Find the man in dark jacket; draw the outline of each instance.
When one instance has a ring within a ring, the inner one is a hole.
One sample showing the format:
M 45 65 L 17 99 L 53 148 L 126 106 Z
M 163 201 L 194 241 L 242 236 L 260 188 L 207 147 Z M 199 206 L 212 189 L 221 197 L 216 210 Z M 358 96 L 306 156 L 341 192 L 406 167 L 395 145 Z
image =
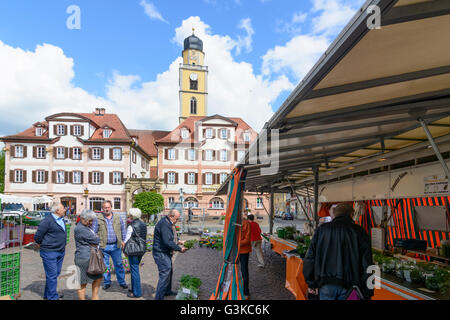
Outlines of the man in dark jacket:
M 172 209 L 169 214 L 158 222 L 155 227 L 152 253 L 156 264 L 157 264 L 159 273 L 159 279 L 155 296 L 155 300 L 163 300 L 164 296 L 175 295 L 178 293 L 171 291 L 172 283 L 172 275 L 173 271 L 172 266 L 172 255 L 173 251 L 178 251 L 183 253 L 188 249 L 179 247 L 179 243 L 181 245 L 185 243 L 177 240 L 175 225 L 180 216 L 180 212 L 176 210 Z
M 46 284 L 44 294 L 44 299 L 49 300 L 58 300 L 60 297 L 57 292 L 57 279 L 61 272 L 62 267 L 65 254 L 65 250 L 67 238 L 66 227 L 64 221 L 64 217 L 66 212 L 63 206 L 59 203 L 54 205 L 50 208 L 52 213 L 42 220 L 35 235 L 34 240 L 40 247 L 40 255 L 43 261 L 43 264 L 46 276 Z
M 354 212 L 353 208 L 350 204 L 342 203 L 335 208 L 332 217 L 332 222 L 326 223 L 317 228 L 303 262 L 303 272 L 305 280 L 309 287 L 308 292 L 315 294 L 320 294 L 320 300 L 345 300 L 352 289 L 354 285 L 358 286 L 365 299 L 370 299 L 373 295 L 373 289 L 369 289 L 367 285 L 367 280 L 370 275 L 367 271 L 369 266 L 373 265 L 370 239 L 365 230 L 353 222 L 352 217 Z

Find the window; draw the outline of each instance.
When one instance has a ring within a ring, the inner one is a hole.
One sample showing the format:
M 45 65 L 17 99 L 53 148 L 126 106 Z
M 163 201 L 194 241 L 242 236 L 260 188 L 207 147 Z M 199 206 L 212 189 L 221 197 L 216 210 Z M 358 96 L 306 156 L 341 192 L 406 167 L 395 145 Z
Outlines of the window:
M 65 125 L 57 125 L 57 134 L 58 136 L 62 136 L 65 135 Z
M 115 197 L 113 201 L 113 209 L 116 210 L 120 210 L 121 208 L 121 198 L 119 197 Z
M 244 135 L 244 141 L 246 142 L 250 142 L 250 136 L 251 138 L 250 132 L 245 132 Z
M 190 102 L 190 113 L 193 114 L 197 114 L 197 100 L 193 97 Z
M 213 150 L 206 150 L 205 153 L 205 160 L 210 161 L 214 160 L 213 159 Z
M 196 199 L 192 197 L 188 197 L 184 202 L 184 207 L 187 208 L 198 208 L 198 203 L 197 199 Z
M 111 134 L 112 134 L 112 130 L 108 129 L 104 129 L 103 132 L 103 138 L 110 138 Z
M 209 207 L 212 209 L 224 209 L 224 203 L 222 199 L 218 198 L 213 198 L 210 202 Z
M 195 149 L 188 149 L 188 160 L 193 161 L 197 160 L 196 159 L 195 155 L 196 155 Z
M 113 184 L 122 184 L 122 173 L 120 172 L 113 172 Z
M 256 208 L 261 209 L 263 208 L 263 203 L 262 198 L 259 198 L 259 196 L 256 200 Z
M 73 128 L 73 135 L 75 136 L 79 136 L 83 135 L 81 133 L 82 130 L 80 125 L 75 125 Z
M 35 135 L 38 136 L 42 136 L 43 134 L 43 128 L 41 127 L 37 127 L 35 131 Z
M 23 158 L 24 156 L 24 147 L 22 146 L 15 146 L 15 157 L 18 158 Z
M 195 183 L 196 178 L 195 180 L 195 178 L 196 174 L 194 173 L 188 173 L 187 179 L 187 183 L 190 185 L 194 185 Z
M 101 149 L 99 148 L 93 148 L 92 151 L 92 159 L 95 160 L 100 160 L 101 158 Z
M 65 172 L 63 171 L 56 171 L 56 183 L 59 184 L 63 184 L 67 183 L 65 181 Z
M 213 138 L 213 129 L 211 128 L 207 128 L 205 131 L 205 138 L 209 139 Z
M 89 206 L 90 210 L 97 211 L 102 211 L 102 207 L 103 203 L 105 200 L 104 198 L 90 198 L 89 201 Z
M 99 172 L 92 172 L 92 184 L 101 184 L 101 173 Z
M 220 135 L 221 139 L 227 139 L 228 137 L 228 133 L 227 129 L 220 129 Z
M 176 175 L 175 172 L 169 172 L 168 175 L 168 184 L 175 184 L 176 179 Z
M 82 172 L 78 171 L 74 171 L 76 172 L 73 172 L 72 181 L 73 184 L 82 184 Z
M 240 161 L 244 159 L 245 155 L 245 151 L 243 150 L 239 150 L 237 154 L 237 161 Z
M 15 170 L 15 177 L 14 182 L 19 183 L 23 183 L 24 181 L 24 171 L 22 170 Z
M 196 80 L 197 81 L 190 80 L 190 90 L 198 90 L 198 81 Z
M 220 153 L 220 160 L 223 161 L 228 161 L 228 154 L 227 150 L 221 150 Z
M 211 185 L 213 182 L 213 174 L 211 173 L 206 173 L 205 176 L 205 184 L 207 185 Z
M 168 200 L 168 207 L 172 206 L 170 205 L 173 204 L 175 202 L 175 198 L 173 197 L 169 197 Z
M 36 183 L 45 183 L 45 171 L 41 170 L 37 170 L 39 171 L 36 171 Z
M 136 163 L 136 152 L 134 151 L 132 151 L 132 162 L 135 163 Z
M 73 159 L 76 160 L 80 160 L 81 158 L 81 148 L 74 148 L 72 149 L 73 155 Z
M 176 156 L 176 150 L 174 149 L 168 149 L 168 160 L 175 160 Z
M 113 148 L 113 160 L 122 160 L 122 149 L 120 148 Z
M 65 148 L 63 147 L 57 147 L 56 150 L 56 158 L 59 159 L 64 159 L 65 157 Z
M 181 132 L 182 139 L 186 139 L 189 138 L 189 131 L 186 129 L 182 129 Z
M 40 159 L 44 159 L 46 156 L 46 147 L 40 146 L 38 147 L 36 147 L 36 157 Z
M 220 184 L 223 184 L 227 178 L 228 174 L 226 173 L 221 173 L 220 176 Z

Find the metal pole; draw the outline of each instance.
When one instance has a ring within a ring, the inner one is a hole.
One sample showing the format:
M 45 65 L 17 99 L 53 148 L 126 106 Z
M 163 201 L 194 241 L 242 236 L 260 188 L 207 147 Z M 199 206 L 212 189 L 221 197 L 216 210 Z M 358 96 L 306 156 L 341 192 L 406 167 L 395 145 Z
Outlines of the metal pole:
M 269 232 L 271 236 L 273 233 L 273 228 L 274 222 L 273 224 L 274 216 L 274 191 L 275 190 L 271 189 L 270 196 L 270 206 L 269 223 Z
M 315 179 L 314 188 L 314 208 L 315 220 L 316 222 L 315 227 L 317 228 L 319 224 L 318 210 L 318 206 L 319 188 L 319 170 L 317 166 L 315 166 L 313 167 L 314 175 L 314 181 Z
M 427 136 L 430 143 L 437 157 L 441 164 L 448 179 L 450 180 L 450 171 L 446 163 L 441 154 L 439 149 L 434 140 L 432 135 L 429 130 L 425 122 L 422 118 L 417 118 L 420 123 Z

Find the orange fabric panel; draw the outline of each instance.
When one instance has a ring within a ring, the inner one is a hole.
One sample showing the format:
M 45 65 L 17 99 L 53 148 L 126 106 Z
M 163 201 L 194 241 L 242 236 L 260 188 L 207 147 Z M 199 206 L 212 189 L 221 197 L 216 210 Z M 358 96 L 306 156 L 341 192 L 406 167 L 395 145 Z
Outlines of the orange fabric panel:
M 308 287 L 304 279 L 303 274 L 303 260 L 298 257 L 293 256 L 286 259 L 286 288 L 295 296 L 297 300 L 307 300 L 307 291 Z
M 272 245 L 272 250 L 276 252 L 281 255 L 284 250 L 291 250 L 296 248 L 297 247 L 293 244 L 288 244 L 284 242 L 281 242 L 284 240 L 277 238 L 273 238 L 273 236 L 270 240 L 270 241 Z
M 321 206 L 320 211 L 319 209 L 318 216 L 321 217 L 325 217 L 330 216 L 330 212 L 329 211 L 331 207 L 331 206 L 332 205 L 323 203 Z

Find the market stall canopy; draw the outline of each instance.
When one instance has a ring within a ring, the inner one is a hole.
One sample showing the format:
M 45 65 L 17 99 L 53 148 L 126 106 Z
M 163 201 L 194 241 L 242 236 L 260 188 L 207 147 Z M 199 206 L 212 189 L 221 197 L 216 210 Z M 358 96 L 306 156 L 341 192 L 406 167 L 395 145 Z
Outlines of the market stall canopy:
M 23 197 L 10 195 L 0 194 L 0 200 L 1 204 L 24 204 L 22 205 L 29 204 L 44 204 L 51 203 L 53 202 L 53 198 L 47 196 L 31 197 Z
M 274 192 L 290 192 L 285 187 L 291 183 L 298 186 L 313 181 L 313 167 L 318 168 L 321 179 L 347 174 L 360 163 L 383 161 L 413 153 L 427 155 L 434 155 L 420 121 L 427 125 L 432 136 L 443 153 L 450 150 L 450 10 L 450 0 L 425 1 L 421 0 L 370 0 L 365 3 L 328 49 L 273 116 L 266 124 L 257 141 L 253 143 L 239 167 L 247 168 L 246 189 L 250 191 Z M 367 27 L 375 20 L 371 5 L 376 5 L 381 11 L 381 28 Z M 275 130 L 279 131 L 279 148 L 273 148 L 270 141 L 277 140 Z M 262 169 L 272 167 L 278 167 L 275 172 L 264 174 Z M 217 193 L 224 194 L 227 190 L 225 181 Z M 268 163 L 260 154 L 270 154 L 272 162 Z M 267 132 L 267 146 L 261 143 L 264 138 L 264 132 Z

